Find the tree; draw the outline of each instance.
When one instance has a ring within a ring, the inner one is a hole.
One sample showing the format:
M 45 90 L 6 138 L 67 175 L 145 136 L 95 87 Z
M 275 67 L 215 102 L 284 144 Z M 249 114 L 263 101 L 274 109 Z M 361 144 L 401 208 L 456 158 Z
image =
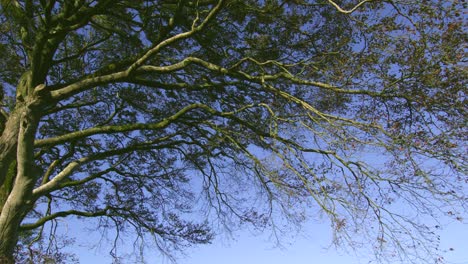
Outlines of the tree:
M 61 218 L 74 218 L 95 223 L 97 231 L 115 230 L 116 237 L 130 229 L 144 245 L 149 237 L 163 253 L 210 242 L 216 225 L 231 227 L 245 223 L 261 228 L 281 229 L 280 223 L 298 224 L 307 216 L 324 216 L 331 221 L 337 242 L 359 247 L 365 242 L 380 256 L 408 261 L 437 254 L 433 233 L 438 216 L 445 215 L 459 219 L 466 214 L 466 78 L 467 72 L 465 55 L 467 39 L 462 11 L 466 1 L 356 0 L 269 0 L 265 1 L 241 0 L 73 0 L 2 0 L 0 14 L 1 91 L 0 152 L 0 258 L 7 262 L 55 258 L 58 263 L 65 257 L 43 245 L 56 234 L 44 232 L 44 226 L 56 226 Z

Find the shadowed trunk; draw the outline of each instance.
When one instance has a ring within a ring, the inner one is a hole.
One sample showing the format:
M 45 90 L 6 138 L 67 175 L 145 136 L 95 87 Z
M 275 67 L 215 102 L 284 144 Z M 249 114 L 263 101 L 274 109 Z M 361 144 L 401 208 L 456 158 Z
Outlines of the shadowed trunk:
M 0 138 L 0 186 L 2 186 L 2 190 L 0 192 L 3 191 L 5 181 L 8 181 L 7 176 L 10 174 L 8 173 L 10 166 L 15 159 L 16 147 L 18 138 L 19 124 L 20 124 L 19 119 L 19 115 L 17 112 L 13 112 L 9 117 L 5 125 L 5 128 Z
M 2 165 L 1 169 L 2 183 L 0 190 L 0 206 L 1 210 L 0 219 L 0 263 L 13 263 L 13 255 L 18 239 L 18 233 L 19 227 L 27 212 L 31 209 L 33 202 L 31 198 L 36 176 L 34 172 L 34 139 L 38 124 L 38 111 L 34 107 L 34 103 L 32 99 L 27 102 L 17 104 L 16 108 L 10 116 L 0 139 L 0 146 L 2 150 L 0 158 Z

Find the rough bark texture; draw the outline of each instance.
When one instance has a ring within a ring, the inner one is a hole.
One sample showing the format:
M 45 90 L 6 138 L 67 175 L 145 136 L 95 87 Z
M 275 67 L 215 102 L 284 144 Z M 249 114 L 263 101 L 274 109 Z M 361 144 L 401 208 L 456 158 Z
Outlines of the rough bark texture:
M 5 128 L 0 138 L 0 187 L 6 179 L 11 162 L 14 160 L 19 128 L 19 117 L 17 113 L 12 113 L 9 117 L 5 125 Z
M 34 120 L 33 113 L 29 110 L 24 110 L 20 120 L 21 126 L 18 133 L 17 156 L 17 173 L 15 178 L 13 187 L 2 207 L 0 218 L 0 258 L 11 259 L 18 239 L 18 230 L 21 222 L 31 206 L 31 198 L 34 185 L 35 176 L 33 172 L 34 164 L 34 156 L 33 146 L 34 136 L 37 126 L 37 121 Z M 6 188 L 11 187 L 4 184 Z M 5 192 L 8 190 L 2 190 Z
M 11 195 L 13 183 L 15 176 L 14 172 L 16 168 L 9 170 L 10 165 L 13 163 L 14 159 L 18 136 L 19 118 L 10 118 L 0 140 L 2 149 L 2 156 L 0 166 L 1 179 L 2 183 L 0 191 L 0 206 L 1 210 L 0 219 L 0 263 L 13 263 L 13 253 L 14 247 L 17 241 L 17 231 L 18 225 L 10 225 L 14 222 L 20 221 L 18 208 L 20 205 L 21 201 L 16 199 L 18 196 Z
M 23 76 L 18 86 L 17 100 L 18 100 L 16 107 L 9 117 L 6 123 L 5 128 L 0 139 L 0 176 L 0 213 L 0 263 L 14 263 L 13 255 L 18 239 L 18 231 L 21 223 L 28 211 L 31 209 L 32 203 L 31 197 L 36 175 L 34 175 L 34 141 L 35 135 L 39 121 L 38 119 L 37 96 L 33 95 L 27 76 Z

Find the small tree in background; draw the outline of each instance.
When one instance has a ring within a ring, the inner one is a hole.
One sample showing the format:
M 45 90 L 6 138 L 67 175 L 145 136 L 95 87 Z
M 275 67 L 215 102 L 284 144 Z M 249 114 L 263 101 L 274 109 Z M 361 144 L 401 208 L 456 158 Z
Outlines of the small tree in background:
M 6 261 L 73 261 L 71 257 L 58 251 L 70 241 L 56 243 L 56 228 L 61 218 L 74 218 L 96 224 L 95 228 L 102 232 L 110 231 L 117 236 L 129 231 L 137 236 L 141 245 L 151 245 L 166 253 L 192 245 L 209 243 L 214 236 L 213 226 L 233 227 L 246 223 L 260 228 L 281 229 L 276 223 L 298 225 L 309 217 L 327 217 L 332 226 L 336 243 L 360 248 L 365 244 L 382 260 L 419 261 L 422 257 L 438 261 L 433 221 L 443 214 L 461 220 L 466 213 L 466 76 L 466 26 L 465 1 L 355 0 L 246 1 L 234 0 L 99 0 L 23 0 L 1 0 L 0 19 L 0 112 L 0 258 Z M 111 254 L 117 257 L 114 244 Z

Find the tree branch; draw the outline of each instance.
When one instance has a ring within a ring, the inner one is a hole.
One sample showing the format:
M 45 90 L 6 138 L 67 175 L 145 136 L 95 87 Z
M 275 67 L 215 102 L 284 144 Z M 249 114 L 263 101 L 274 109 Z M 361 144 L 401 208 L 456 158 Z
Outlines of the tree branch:
M 123 125 L 108 126 L 96 127 L 80 131 L 78 131 L 52 138 L 42 139 L 35 141 L 35 147 L 42 147 L 56 145 L 72 140 L 76 140 L 90 136 L 100 134 L 107 134 L 125 132 L 133 131 L 138 130 L 155 130 L 162 129 L 166 127 L 185 114 L 190 111 L 197 108 L 205 108 L 205 106 L 200 104 L 192 104 L 187 106 L 180 110 L 176 113 L 169 117 L 157 123 L 148 124 L 144 123 L 140 123 Z
M 169 38 L 161 42 L 157 45 L 148 51 L 139 59 L 126 70 L 127 74 L 129 75 L 136 70 L 141 66 L 151 57 L 157 53 L 163 48 L 173 43 L 187 38 L 191 36 L 197 32 L 202 30 L 206 26 L 210 20 L 214 18 L 221 8 L 225 0 L 219 0 L 216 6 L 212 8 L 210 12 L 201 24 L 197 26 L 196 25 L 198 18 L 193 21 L 192 28 L 191 30 L 186 32 L 180 33 Z M 173 19 L 170 23 L 174 23 Z
M 55 100 L 59 101 L 86 90 L 100 85 L 112 83 L 120 81 L 129 76 L 125 71 L 121 71 L 101 76 L 94 77 L 90 77 L 85 79 L 66 86 L 57 90 L 51 91 L 51 98 Z
M 46 223 L 57 218 L 62 217 L 66 217 L 72 215 L 86 217 L 94 217 L 103 216 L 107 215 L 108 211 L 111 208 L 107 207 L 103 208 L 105 209 L 101 209 L 94 212 L 86 212 L 75 210 L 71 210 L 59 212 L 49 215 L 43 217 L 36 222 L 34 223 L 21 225 L 20 228 L 21 231 L 25 231 L 34 229 L 44 225 Z
M 102 76 L 90 77 L 72 84 L 68 85 L 57 90 L 51 91 L 51 98 L 58 101 L 78 93 L 97 86 L 110 83 L 121 81 L 125 78 L 130 77 L 135 70 L 136 70 L 150 58 L 163 48 L 173 43 L 191 36 L 205 27 L 212 18 L 218 13 L 222 6 L 224 0 L 220 0 L 217 4 L 210 12 L 200 25 L 196 26 L 197 19 L 194 22 L 191 31 L 184 32 L 173 36 L 163 41 L 148 51 L 138 59 L 124 71 L 116 72 Z
M 145 142 L 141 143 L 118 149 L 111 150 L 97 153 L 91 156 L 84 157 L 74 161 L 70 162 L 65 168 L 49 181 L 43 185 L 38 187 L 33 190 L 33 197 L 37 198 L 38 197 L 47 193 L 49 193 L 57 189 L 63 181 L 69 177 L 74 171 L 84 164 L 94 161 L 98 160 L 102 160 L 109 157 L 126 154 L 128 153 L 137 151 L 161 149 L 165 148 L 172 147 L 179 144 L 189 144 L 191 143 L 184 140 L 167 141 L 174 136 L 167 136 L 165 137 L 159 138 L 149 142 Z M 167 143 L 158 145 L 158 143 L 164 142 L 165 140 Z
M 351 9 L 347 10 L 343 9 L 337 4 L 332 0 L 327 0 L 330 4 L 334 6 L 338 11 L 345 14 L 349 14 L 353 12 L 359 8 L 361 6 L 367 2 L 373 1 L 371 0 L 364 0 L 360 2 Z
M 212 71 L 220 74 L 251 81 L 259 84 L 263 84 L 267 81 L 274 81 L 282 79 L 289 80 L 294 84 L 312 86 L 329 90 L 337 93 L 346 94 L 354 94 L 367 95 L 372 97 L 391 98 L 397 97 L 404 98 L 408 98 L 404 95 L 388 94 L 364 90 L 357 90 L 343 89 L 330 84 L 302 79 L 292 74 L 286 69 L 284 65 L 280 65 L 282 70 L 280 72 L 272 74 L 252 75 L 240 70 L 233 70 L 233 68 L 237 67 L 239 63 L 237 63 L 232 67 L 228 69 L 223 67 L 196 57 L 188 57 L 174 64 L 163 66 L 143 65 L 138 69 L 138 73 L 147 73 L 151 72 L 160 73 L 167 73 L 180 70 L 192 64 L 196 64 Z M 257 62 L 255 63 L 262 66 L 272 62 L 271 61 L 262 63 Z M 244 58 L 238 62 L 244 61 L 249 58 Z

